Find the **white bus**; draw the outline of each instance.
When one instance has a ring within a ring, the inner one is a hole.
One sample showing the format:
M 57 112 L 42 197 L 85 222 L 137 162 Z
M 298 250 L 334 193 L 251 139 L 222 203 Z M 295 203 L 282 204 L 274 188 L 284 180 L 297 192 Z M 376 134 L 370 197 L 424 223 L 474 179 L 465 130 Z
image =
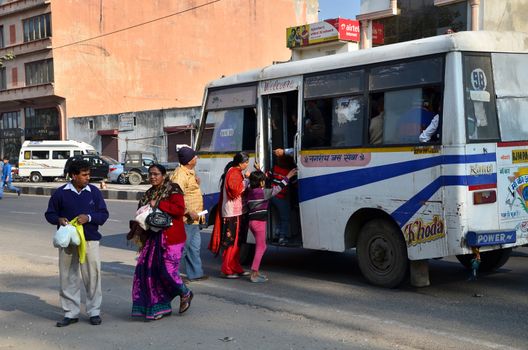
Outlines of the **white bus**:
M 25 141 L 21 146 L 19 158 L 19 177 L 28 178 L 32 182 L 39 182 L 45 179 L 51 181 L 55 178 L 64 176 L 64 168 L 68 158 L 76 155 L 93 154 L 97 153 L 94 147 L 86 143 L 72 140 L 48 140 L 44 141 Z
M 469 268 L 474 252 L 481 252 L 480 270 L 487 271 L 498 268 L 507 261 L 512 248 L 528 244 L 528 89 L 522 85 L 528 82 L 528 35 L 509 32 L 461 32 L 353 52 L 275 65 L 213 81 L 206 87 L 200 127 L 195 146 L 201 158 L 197 167 L 209 212 L 214 212 L 219 191 L 219 178 L 226 164 L 237 150 L 249 151 L 265 169 L 270 169 L 276 161 L 272 150 L 291 147 L 298 170 L 298 184 L 291 193 L 290 246 L 340 252 L 356 247 L 359 266 L 365 278 L 375 285 L 394 287 L 404 281 L 409 269 L 409 262 L 456 255 L 462 264 Z M 274 235 L 277 218 L 275 207 L 271 207 L 268 234 L 268 244 L 277 244 Z M 432 130 L 427 137 L 422 131 L 431 125 Z M 439 121 L 436 131 L 431 121 Z

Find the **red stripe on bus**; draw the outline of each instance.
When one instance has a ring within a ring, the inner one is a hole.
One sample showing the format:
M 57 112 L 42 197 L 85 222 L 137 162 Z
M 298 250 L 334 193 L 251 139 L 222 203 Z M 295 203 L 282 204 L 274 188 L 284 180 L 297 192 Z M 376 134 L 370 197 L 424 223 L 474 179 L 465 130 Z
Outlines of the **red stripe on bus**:
M 528 146 L 528 141 L 514 141 L 510 142 L 498 142 L 497 145 L 499 147 L 506 147 L 523 146 Z
M 468 190 L 471 191 L 481 190 L 488 189 L 497 188 L 497 185 L 495 184 L 482 184 L 478 185 L 472 185 L 468 186 Z

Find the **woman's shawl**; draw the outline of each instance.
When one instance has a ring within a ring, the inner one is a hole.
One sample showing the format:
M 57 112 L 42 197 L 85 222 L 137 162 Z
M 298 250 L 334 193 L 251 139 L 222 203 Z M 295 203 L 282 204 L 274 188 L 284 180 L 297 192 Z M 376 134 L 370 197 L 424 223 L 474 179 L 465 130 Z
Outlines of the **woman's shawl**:
M 145 205 L 150 203 L 153 200 L 162 200 L 168 198 L 171 194 L 176 193 L 183 194 L 183 192 L 178 184 L 171 182 L 169 178 L 166 178 L 163 183 L 158 189 L 153 186 L 146 191 L 143 196 L 139 201 L 138 208 Z

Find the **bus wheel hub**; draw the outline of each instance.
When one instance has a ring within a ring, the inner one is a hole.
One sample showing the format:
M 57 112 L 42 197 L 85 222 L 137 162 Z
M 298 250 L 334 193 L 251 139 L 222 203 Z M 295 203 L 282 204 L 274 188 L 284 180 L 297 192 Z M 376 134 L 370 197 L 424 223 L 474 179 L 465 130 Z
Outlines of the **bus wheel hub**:
M 370 253 L 371 261 L 375 268 L 382 270 L 385 270 L 390 265 L 389 258 L 390 252 L 389 254 L 390 248 L 387 242 L 381 238 L 377 238 L 372 241 L 369 249 Z

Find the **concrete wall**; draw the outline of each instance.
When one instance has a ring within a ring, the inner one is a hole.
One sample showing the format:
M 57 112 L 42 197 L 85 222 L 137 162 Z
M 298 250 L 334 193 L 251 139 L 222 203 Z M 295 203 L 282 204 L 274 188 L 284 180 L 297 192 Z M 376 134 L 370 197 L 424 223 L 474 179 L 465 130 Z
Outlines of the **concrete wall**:
M 528 32 L 528 22 L 526 18 L 528 14 L 528 0 L 510 0 L 506 1 L 486 0 L 481 0 L 481 30 L 500 31 L 511 31 Z
M 200 112 L 199 106 L 194 108 L 143 111 L 118 114 L 91 116 L 68 119 L 68 139 L 87 142 L 95 147 L 98 152 L 101 152 L 101 138 L 96 131 L 101 130 L 106 130 L 119 129 L 119 119 L 121 115 L 136 117 L 136 125 L 133 130 L 119 131 L 118 136 L 119 161 L 123 161 L 125 150 L 141 150 L 155 153 L 159 161 L 167 161 L 167 141 L 166 134 L 163 130 L 164 127 L 189 125 L 199 116 Z M 93 129 L 90 129 L 90 121 L 93 121 Z
M 51 2 L 56 95 L 66 97 L 68 117 L 111 114 L 141 110 L 151 110 L 195 106 L 200 105 L 205 84 L 211 80 L 227 75 L 289 59 L 291 55 L 285 44 L 285 27 L 317 21 L 318 0 L 226 0 L 192 10 L 185 11 L 206 2 L 191 0 L 167 1 L 154 0 L 141 2 L 116 0 L 55 0 Z

